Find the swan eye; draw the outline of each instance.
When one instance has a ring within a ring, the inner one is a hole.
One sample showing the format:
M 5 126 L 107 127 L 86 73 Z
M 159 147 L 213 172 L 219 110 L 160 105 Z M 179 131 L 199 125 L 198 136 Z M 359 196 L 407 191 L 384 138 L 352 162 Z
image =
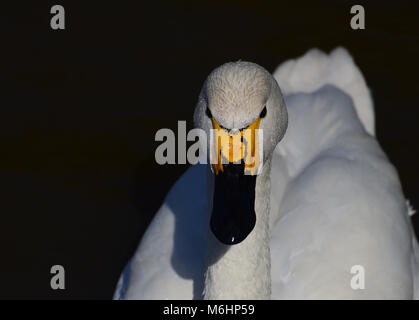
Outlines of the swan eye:
M 265 105 L 262 110 L 260 114 L 260 118 L 264 118 L 266 115 L 267 114 L 266 105 Z
M 212 118 L 212 114 L 209 108 L 207 106 L 206 111 L 207 112 L 205 112 L 208 117 L 211 118 Z

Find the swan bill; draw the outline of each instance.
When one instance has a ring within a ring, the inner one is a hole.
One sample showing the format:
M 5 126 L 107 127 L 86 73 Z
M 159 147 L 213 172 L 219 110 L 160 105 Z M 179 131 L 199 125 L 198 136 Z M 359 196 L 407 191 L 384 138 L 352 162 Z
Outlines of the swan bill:
M 222 243 L 228 245 L 232 245 L 240 243 L 250 234 L 254 227 L 256 222 L 256 217 L 254 205 L 255 201 L 255 197 L 256 175 L 248 175 L 244 174 L 244 164 L 230 164 L 224 165 L 223 171 L 215 175 L 215 183 L 213 203 L 213 207 L 210 222 L 210 228 L 215 237 Z
M 256 223 L 255 204 L 255 195 L 256 177 L 260 172 L 263 165 L 263 131 L 259 129 L 261 120 L 266 114 L 266 107 L 264 107 L 259 117 L 252 123 L 246 127 L 232 130 L 219 125 L 208 108 L 208 115 L 212 122 L 213 128 L 211 136 L 211 168 L 215 177 L 215 183 L 212 213 L 210 223 L 211 231 L 220 242 L 227 245 L 233 245 L 242 242 L 252 231 Z

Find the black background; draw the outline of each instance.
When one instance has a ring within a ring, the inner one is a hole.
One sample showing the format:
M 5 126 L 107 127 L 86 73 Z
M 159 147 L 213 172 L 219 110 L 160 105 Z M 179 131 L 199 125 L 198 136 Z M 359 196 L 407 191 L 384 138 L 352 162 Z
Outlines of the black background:
M 254 1 L 185 1 L 157 1 L 152 3 L 113 1 L 19 1 L 12 5 L 1 2 L 0 7 L 0 109 L 0 215 L 0 298 L 69 299 L 111 298 L 121 270 L 135 249 L 142 234 L 170 187 L 188 165 L 158 166 L 153 158 L 158 142 L 153 141 L 156 130 L 166 127 L 177 130 L 177 120 L 186 120 L 191 128 L 193 110 L 201 85 L 210 71 L 222 63 L 239 59 L 253 61 L 272 71 L 281 61 L 301 55 L 313 46 L 328 51 L 341 44 L 350 51 L 370 86 L 375 104 L 378 140 L 399 172 L 405 193 L 415 207 L 419 207 L 419 134 L 417 128 L 419 112 L 418 100 L 419 78 L 419 7 L 398 1 L 375 1 L 336 1 L 278 1 L 270 3 Z M 366 30 L 353 31 L 350 27 L 350 9 L 353 4 L 363 4 L 366 12 Z M 66 11 L 66 30 L 55 31 L 50 28 L 50 7 L 55 4 L 62 4 Z M 66 272 L 66 289 L 54 291 L 50 287 L 50 267 L 56 264 L 64 265 Z M 413 220 L 418 231 L 419 219 L 417 215 Z

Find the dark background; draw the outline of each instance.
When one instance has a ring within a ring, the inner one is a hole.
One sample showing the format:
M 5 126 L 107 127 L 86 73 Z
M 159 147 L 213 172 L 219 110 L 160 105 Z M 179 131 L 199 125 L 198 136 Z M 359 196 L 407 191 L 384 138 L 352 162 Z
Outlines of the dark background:
M 0 156 L 0 298 L 77 299 L 111 298 L 121 270 L 135 249 L 142 234 L 171 186 L 188 165 L 158 166 L 154 160 L 155 132 L 163 126 L 177 130 L 177 120 L 186 120 L 191 128 L 193 111 L 201 85 L 210 71 L 222 63 L 239 59 L 253 61 L 272 71 L 281 61 L 301 55 L 313 46 L 328 51 L 341 44 L 350 51 L 370 86 L 375 103 L 378 140 L 399 172 L 405 193 L 415 207 L 419 207 L 419 134 L 417 128 L 419 112 L 418 100 L 419 76 L 419 10 L 407 2 L 393 1 L 386 4 L 381 1 L 335 1 L 278 1 L 271 3 L 252 1 L 229 2 L 205 1 L 157 1 L 152 3 L 112 1 L 20 1 L 13 5 L 0 4 Z M 366 12 L 366 30 L 353 31 L 350 27 L 350 9 L 353 4 L 363 4 Z M 55 31 L 50 28 L 50 7 L 55 4 L 62 4 L 66 11 L 66 30 Z M 55 264 L 64 265 L 66 272 L 66 289 L 54 291 L 50 287 L 50 267 Z M 419 220 L 417 215 L 413 220 L 418 232 Z

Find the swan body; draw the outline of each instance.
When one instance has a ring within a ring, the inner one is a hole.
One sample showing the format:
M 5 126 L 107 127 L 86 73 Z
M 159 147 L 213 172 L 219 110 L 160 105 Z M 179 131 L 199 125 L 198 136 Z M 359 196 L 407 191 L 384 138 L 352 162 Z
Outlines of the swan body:
M 255 228 L 243 242 L 226 249 L 215 239 L 208 227 L 214 181 L 210 165 L 199 164 L 190 167 L 172 188 L 146 232 L 135 254 L 125 268 L 118 283 L 114 298 L 121 299 L 264 299 L 402 299 L 419 298 L 419 251 L 409 218 L 410 209 L 404 198 L 397 173 L 382 150 L 374 136 L 374 112 L 370 94 L 362 75 L 345 49 L 337 48 L 329 56 L 318 50 L 311 50 L 299 59 L 284 62 L 273 75 L 282 90 L 288 115 L 288 127 L 285 132 L 285 120 L 278 125 L 282 131 L 264 133 L 264 143 L 273 145 L 256 184 L 255 209 L 257 218 Z M 361 266 L 365 271 L 365 289 L 354 289 L 351 284 L 353 266 Z M 220 121 L 232 121 L 233 116 L 219 112 Z M 278 111 L 277 121 L 285 118 L 285 114 Z M 234 121 L 245 121 L 236 117 Z

